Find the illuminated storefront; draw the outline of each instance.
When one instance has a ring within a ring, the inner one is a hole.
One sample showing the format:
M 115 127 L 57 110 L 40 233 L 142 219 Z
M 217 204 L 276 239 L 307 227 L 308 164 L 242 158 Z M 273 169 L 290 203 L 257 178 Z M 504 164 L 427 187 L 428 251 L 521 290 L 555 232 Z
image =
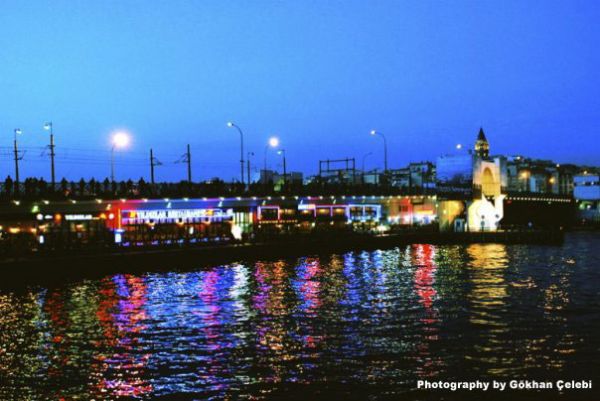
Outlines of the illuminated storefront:
M 119 242 L 125 245 L 167 244 L 182 243 L 193 243 L 203 240 L 226 240 L 232 237 L 234 214 L 233 209 L 154 209 L 150 210 L 125 210 L 121 211 L 120 229 L 116 234 L 115 242 Z
M 5 248 L 18 249 L 13 240 L 23 237 L 24 248 L 31 250 L 40 249 L 48 250 L 89 248 L 161 246 L 166 245 L 184 245 L 196 243 L 259 239 L 277 235 L 304 234 L 327 231 L 344 231 L 371 232 L 375 229 L 382 232 L 395 225 L 414 225 L 429 224 L 436 219 L 436 197 L 366 196 L 282 196 L 274 197 L 175 199 L 134 199 L 47 201 L 24 203 L 16 202 L 0 207 L 0 233 L 12 241 L 4 240 Z

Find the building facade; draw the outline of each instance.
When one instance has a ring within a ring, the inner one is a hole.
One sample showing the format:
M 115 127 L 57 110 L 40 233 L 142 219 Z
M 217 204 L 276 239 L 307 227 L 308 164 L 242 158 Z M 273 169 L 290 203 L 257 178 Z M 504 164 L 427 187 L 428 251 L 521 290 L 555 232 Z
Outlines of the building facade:
M 580 224 L 585 225 L 600 225 L 600 175 L 598 172 L 586 171 L 584 173 L 574 176 L 574 195 L 577 205 L 577 219 Z

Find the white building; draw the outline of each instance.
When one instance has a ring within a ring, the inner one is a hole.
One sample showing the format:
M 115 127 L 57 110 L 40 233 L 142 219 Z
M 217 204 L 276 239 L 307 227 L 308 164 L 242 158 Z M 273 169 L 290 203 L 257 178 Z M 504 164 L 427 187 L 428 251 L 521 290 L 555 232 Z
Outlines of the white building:
M 598 174 L 584 173 L 573 177 L 574 185 L 574 196 L 577 202 L 577 217 L 581 224 L 600 224 L 600 175 Z
M 466 198 L 447 196 L 446 200 L 440 200 L 438 214 L 441 230 L 467 231 L 496 231 L 504 214 L 503 202 L 505 195 L 503 191 L 507 186 L 506 169 L 506 159 L 501 157 L 489 158 L 489 145 L 482 129 L 480 129 L 475 146 L 474 151 L 450 156 L 444 156 L 437 159 L 436 171 L 438 189 L 448 194 L 454 193 L 463 194 Z
M 596 201 L 600 200 L 600 175 L 596 174 L 583 174 L 574 176 L 574 196 L 577 200 L 581 200 Z

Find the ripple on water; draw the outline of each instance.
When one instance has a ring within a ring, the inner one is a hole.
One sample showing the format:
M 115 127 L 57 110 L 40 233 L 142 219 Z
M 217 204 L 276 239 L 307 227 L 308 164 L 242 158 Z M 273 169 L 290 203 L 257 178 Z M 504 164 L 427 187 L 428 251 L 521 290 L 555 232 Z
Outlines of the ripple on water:
M 570 235 L 563 247 L 478 244 L 459 246 L 412 245 L 393 249 L 234 264 L 193 271 L 112 276 L 63 286 L 0 293 L 0 399 L 24 399 L 146 397 L 192 392 L 202 398 L 245 397 L 260 399 L 292 391 L 300 384 L 322 394 L 339 391 L 383 398 L 410 392 L 418 378 L 460 378 L 544 377 L 563 373 L 588 375 L 598 357 L 600 316 L 598 281 L 600 258 L 595 251 L 598 234 Z

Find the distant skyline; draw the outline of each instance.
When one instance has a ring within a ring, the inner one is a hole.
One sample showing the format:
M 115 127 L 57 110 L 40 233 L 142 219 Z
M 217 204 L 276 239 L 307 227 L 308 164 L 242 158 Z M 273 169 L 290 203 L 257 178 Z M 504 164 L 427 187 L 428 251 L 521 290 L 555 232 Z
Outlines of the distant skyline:
M 317 172 L 319 159 L 355 157 L 359 168 L 364 155 L 372 151 L 365 164 L 367 168 L 384 168 L 382 139 L 368 134 L 373 128 L 387 135 L 390 169 L 455 152 L 458 142 L 466 149 L 473 146 L 480 125 L 484 128 L 493 154 L 521 155 L 564 162 L 599 165 L 600 55 L 596 48 L 600 38 L 600 4 L 590 1 L 429 2 L 425 1 L 152 1 L 6 1 L 0 14 L 0 180 L 15 173 L 11 153 L 14 128 L 22 128 L 19 144 L 26 150 L 20 167 L 22 179 L 28 176 L 49 177 L 49 161 L 42 148 L 49 142 L 43 123 L 52 120 L 56 137 L 57 179 L 102 178 L 110 176 L 110 133 L 123 128 L 132 134 L 131 148 L 117 152 L 116 179 L 149 179 L 148 154 L 150 147 L 163 165 L 156 168 L 156 181 L 186 179 L 185 164 L 175 163 L 191 144 L 195 181 L 218 176 L 226 180 L 239 179 L 239 134 L 225 124 L 233 120 L 245 133 L 245 152 L 254 152 L 252 166 L 261 167 L 268 137 L 278 136 L 287 153 L 288 171 Z M 281 170 L 281 158 L 269 151 L 268 166 Z

